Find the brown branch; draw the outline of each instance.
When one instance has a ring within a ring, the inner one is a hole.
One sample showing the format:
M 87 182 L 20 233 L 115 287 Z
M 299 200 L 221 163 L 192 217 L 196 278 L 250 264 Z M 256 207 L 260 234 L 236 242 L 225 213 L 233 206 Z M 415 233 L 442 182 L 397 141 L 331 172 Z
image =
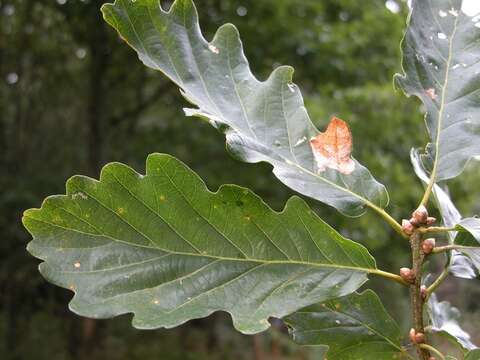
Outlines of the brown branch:
M 417 231 L 415 231 L 410 238 L 412 253 L 412 269 L 415 275 L 415 281 L 410 287 L 411 304 L 415 333 L 419 333 L 423 334 L 425 333 L 423 317 L 423 309 L 424 301 L 421 290 L 422 270 L 422 266 L 424 258 L 424 255 L 421 250 L 421 234 Z M 430 357 L 430 353 L 428 350 L 417 345 L 417 352 L 421 360 L 428 360 Z

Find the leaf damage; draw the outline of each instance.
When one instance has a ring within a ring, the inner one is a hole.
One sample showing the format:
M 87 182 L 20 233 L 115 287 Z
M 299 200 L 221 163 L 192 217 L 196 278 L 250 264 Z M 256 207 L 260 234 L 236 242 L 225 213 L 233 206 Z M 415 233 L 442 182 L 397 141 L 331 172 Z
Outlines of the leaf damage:
M 332 117 L 325 132 L 321 132 L 310 140 L 310 144 L 312 149 L 317 166 L 319 172 L 323 172 L 328 168 L 336 170 L 344 174 L 351 174 L 355 169 L 355 163 L 351 157 L 352 149 L 352 134 L 346 122 L 336 117 Z

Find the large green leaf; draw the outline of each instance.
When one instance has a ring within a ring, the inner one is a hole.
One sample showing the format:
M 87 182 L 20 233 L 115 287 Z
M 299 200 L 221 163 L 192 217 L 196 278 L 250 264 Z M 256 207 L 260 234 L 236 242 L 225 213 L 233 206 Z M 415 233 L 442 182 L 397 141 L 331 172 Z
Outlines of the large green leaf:
M 379 184 L 365 167 L 355 161 L 355 170 L 349 176 L 332 169 L 319 172 L 308 140 L 318 133 L 308 116 L 298 87 L 292 83 L 293 68 L 285 66 L 277 68 L 266 81 L 258 81 L 251 72 L 236 28 L 229 23 L 220 27 L 210 43 L 205 40 L 201 32 L 195 7 L 191 0 L 176 0 L 168 12 L 163 11 L 158 0 L 118 0 L 113 4 L 107 4 L 102 7 L 104 17 L 135 50 L 144 64 L 162 72 L 178 85 L 187 99 L 199 108 L 186 110 L 187 115 L 197 115 L 208 119 L 212 124 L 226 133 L 228 149 L 238 158 L 248 162 L 266 161 L 273 165 L 273 172 L 282 182 L 298 192 L 333 206 L 343 213 L 352 216 L 363 214 L 366 205 L 378 211 L 388 204 L 388 195 L 383 185 Z
M 459 324 L 460 314 L 459 310 L 451 305 L 448 301 L 439 302 L 435 294 L 433 294 L 429 297 L 428 304 L 428 312 L 430 323 L 429 330 L 444 336 L 456 343 L 466 350 L 470 350 L 478 347 L 472 343 L 470 335 L 465 331 L 461 327 Z
M 356 360 L 364 358 L 367 353 L 368 359 L 387 360 L 398 359 L 405 351 L 401 345 L 401 335 L 399 327 L 386 311 L 377 295 L 372 290 L 367 290 L 362 293 L 356 293 L 305 308 L 285 318 L 285 322 L 291 329 L 291 333 L 295 341 L 302 345 L 317 346 L 329 346 L 327 355 L 329 360 Z
M 104 318 L 126 313 L 134 313 L 133 325 L 139 328 L 173 327 L 193 318 L 204 317 L 218 310 L 228 311 L 232 316 L 236 328 L 247 334 L 267 329 L 269 316 L 282 317 L 313 303 L 353 292 L 367 280 L 367 274 L 375 271 L 375 262 L 364 247 L 344 238 L 315 215 L 299 197 L 290 198 L 282 213 L 275 212 L 249 190 L 232 185 L 223 186 L 215 193 L 210 192 L 200 178 L 182 163 L 169 155 L 155 154 L 148 157 L 145 177 L 123 164 L 113 163 L 104 167 L 99 181 L 80 176 L 72 177 L 67 184 L 67 195 L 48 197 L 40 209 L 27 210 L 22 221 L 34 238 L 27 248 L 31 253 L 44 261 L 40 266 L 41 273 L 51 282 L 74 291 L 75 295 L 69 307 L 80 315 L 96 318 Z
M 480 32 L 479 23 L 461 11 L 461 0 L 414 0 L 403 44 L 403 64 L 404 74 L 396 77 L 397 82 L 408 95 L 415 95 L 421 99 L 426 109 L 426 124 L 432 142 L 427 146 L 423 161 L 430 171 L 433 181 L 439 181 L 455 177 L 462 172 L 467 162 L 472 156 L 480 154 L 480 63 L 477 59 L 480 55 Z

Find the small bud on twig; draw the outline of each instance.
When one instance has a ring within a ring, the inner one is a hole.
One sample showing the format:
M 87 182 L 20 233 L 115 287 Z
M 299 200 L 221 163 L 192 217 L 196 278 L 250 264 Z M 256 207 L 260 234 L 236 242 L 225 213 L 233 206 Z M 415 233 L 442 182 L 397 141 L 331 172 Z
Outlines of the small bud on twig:
M 434 217 L 427 217 L 426 224 L 427 225 L 429 226 L 435 223 L 437 219 Z
M 428 212 L 424 205 L 420 205 L 412 214 L 412 218 L 411 222 L 416 225 L 425 224 L 427 220 L 428 216 Z M 413 219 L 413 223 L 412 221 Z
M 409 333 L 409 337 L 412 343 L 417 344 L 421 344 L 425 342 L 425 336 L 424 334 L 420 332 L 416 332 L 414 328 L 412 328 Z
M 409 283 L 414 283 L 415 281 L 415 273 L 412 269 L 404 267 L 402 268 L 401 268 L 399 272 L 402 279 Z
M 416 333 L 414 328 L 411 328 L 409 332 L 409 338 L 412 343 L 415 343 L 415 335 Z
M 424 285 L 423 284 L 420 288 L 421 296 L 423 300 L 425 300 L 427 296 L 427 287 Z
M 421 344 L 425 342 L 425 335 L 423 333 L 419 332 L 415 334 L 415 343 L 417 344 Z
M 430 359 L 428 360 L 436 360 L 436 358 L 432 356 L 428 358 Z
M 435 247 L 435 239 L 433 238 L 428 238 L 423 241 L 421 246 L 422 250 L 422 251 L 425 255 L 430 254 Z
M 403 232 L 407 235 L 412 235 L 415 229 L 414 225 L 408 220 L 404 219 L 402 221 L 402 228 Z

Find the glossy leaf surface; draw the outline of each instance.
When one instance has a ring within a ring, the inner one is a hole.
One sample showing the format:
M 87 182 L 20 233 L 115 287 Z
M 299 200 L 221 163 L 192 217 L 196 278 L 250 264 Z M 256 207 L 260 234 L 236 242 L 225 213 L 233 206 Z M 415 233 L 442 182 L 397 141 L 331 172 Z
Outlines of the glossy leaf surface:
M 403 74 L 396 77 L 397 83 L 408 95 L 414 95 L 421 99 L 426 109 L 426 123 L 431 142 L 426 148 L 423 162 L 436 182 L 454 177 L 460 174 L 471 157 L 480 154 L 480 63 L 478 59 L 480 55 L 480 29 L 476 20 L 461 11 L 461 0 L 414 0 L 403 44 Z
M 371 359 L 386 360 L 399 359 L 404 351 L 401 345 L 401 333 L 397 324 L 386 311 L 377 295 L 372 290 L 367 290 L 362 293 L 354 293 L 350 295 L 305 308 L 287 317 L 285 321 L 291 330 L 291 334 L 296 342 L 302 345 L 317 346 L 329 346 L 327 357 L 331 360 L 356 360 L 364 358 L 368 354 Z
M 203 317 L 220 310 L 229 312 L 237 329 L 245 333 L 259 332 L 269 327 L 268 318 L 272 316 L 280 318 L 308 305 L 353 292 L 367 280 L 367 274 L 375 269 L 375 262 L 364 247 L 344 238 L 314 214 L 302 199 L 295 197 L 290 199 L 281 214 L 272 210 L 249 190 L 232 185 L 223 186 L 215 193 L 210 192 L 202 180 L 180 161 L 168 155 L 154 154 L 147 159 L 146 175 L 140 175 L 126 165 L 111 163 L 104 168 L 99 181 L 80 176 L 74 177 L 67 182 L 67 194 L 47 198 L 40 209 L 27 210 L 22 221 L 34 238 L 27 248 L 35 256 L 43 260 L 39 270 L 47 280 L 76 292 L 69 308 L 80 315 L 96 318 L 104 318 L 127 313 L 134 313 L 133 325 L 140 328 L 174 327 L 190 319 Z
M 273 165 L 273 172 L 283 183 L 298 192 L 333 206 L 346 215 L 357 216 L 363 214 L 365 206 L 384 208 L 388 203 L 388 195 L 384 187 L 375 180 L 367 169 L 353 159 L 353 172 L 346 174 L 330 168 L 319 172 L 308 140 L 318 134 L 307 113 L 298 87 L 292 83 L 293 69 L 286 66 L 278 67 L 266 81 L 258 81 L 251 72 L 237 29 L 229 23 L 219 28 L 211 42 L 207 42 L 201 32 L 195 7 L 191 0 L 176 0 L 168 12 L 164 11 L 157 0 L 118 0 L 113 4 L 105 4 L 102 9 L 105 18 L 134 49 L 143 63 L 147 66 L 162 72 L 180 87 L 187 100 L 195 105 L 197 109 L 185 109 L 187 115 L 198 116 L 208 119 L 214 126 L 225 132 L 229 151 L 242 161 L 255 162 L 265 161 Z

